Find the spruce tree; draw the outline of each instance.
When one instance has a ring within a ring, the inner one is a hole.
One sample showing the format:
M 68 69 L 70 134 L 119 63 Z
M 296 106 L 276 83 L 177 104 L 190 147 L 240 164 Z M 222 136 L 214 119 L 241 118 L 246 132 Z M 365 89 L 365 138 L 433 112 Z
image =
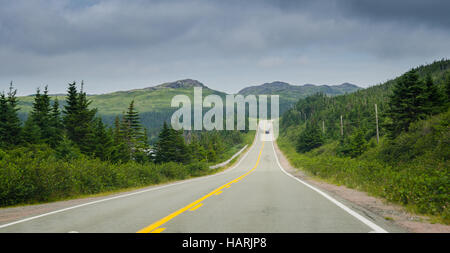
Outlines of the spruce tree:
M 129 133 L 128 134 L 131 139 L 138 141 L 142 141 L 143 135 L 143 128 L 140 122 L 139 114 L 135 109 L 134 104 L 134 100 L 132 100 L 129 105 L 128 109 L 125 115 L 124 116 L 124 120 L 127 124 Z
M 66 104 L 63 111 L 64 115 L 63 118 L 63 122 L 67 135 L 68 138 L 73 141 L 77 138 L 76 130 L 77 124 L 79 107 L 78 102 L 78 94 L 76 86 L 76 82 L 74 81 L 73 83 L 69 83 L 69 85 L 66 98 Z
M 49 143 L 51 147 L 55 147 L 62 141 L 63 137 L 63 127 L 61 118 L 59 106 L 59 102 L 57 98 L 55 98 L 53 102 L 53 103 L 50 114 L 50 120 L 51 136 L 49 142 Z
M 324 142 L 323 137 L 318 125 L 314 122 L 308 121 L 306 124 L 306 128 L 301 132 L 297 140 L 297 144 L 296 146 L 297 152 L 304 153 L 321 146 Z
M 4 93 L 0 94 L 0 145 L 7 147 L 7 146 L 20 144 L 22 142 L 22 138 L 21 131 L 22 133 L 21 122 L 17 113 L 18 109 L 17 106 L 18 100 L 17 102 L 16 94 L 17 90 L 13 89 L 13 85 L 11 81 L 10 85 L 9 90 L 6 97 Z
M 394 138 L 399 135 L 403 131 L 408 131 L 409 127 L 411 123 L 423 118 L 427 115 L 426 98 L 425 90 L 423 82 L 420 81 L 416 70 L 412 70 L 402 75 L 393 87 L 393 93 L 390 97 L 389 106 L 387 114 L 391 119 L 393 121 L 386 126 L 389 132 L 390 138 Z
M 26 132 L 27 135 L 36 134 L 36 129 L 33 128 L 38 127 L 40 142 L 49 143 L 52 136 L 51 122 L 50 113 L 51 109 L 50 104 L 50 99 L 48 95 L 48 89 L 46 85 L 43 94 L 40 93 L 40 89 L 38 88 L 35 95 L 32 110 L 29 115 L 29 120 L 33 122 L 27 122 L 27 128 L 32 127 L 34 132 Z M 30 141 L 36 138 L 28 136 L 27 139 Z
M 171 161 L 181 163 L 186 163 L 190 160 L 188 147 L 186 145 L 181 131 L 177 131 L 169 127 L 165 121 L 163 127 L 159 135 L 158 141 L 155 145 L 155 162 L 160 163 L 165 162 L 169 162 Z
M 426 78 L 425 79 L 425 91 L 424 89 L 425 97 L 425 109 L 427 113 L 427 114 L 432 115 L 436 114 L 442 111 L 442 108 L 444 103 L 443 96 L 441 95 L 439 90 L 436 84 L 434 84 L 433 80 L 430 74 L 427 74 Z
M 450 71 L 447 71 L 444 78 L 444 86 L 446 97 L 447 106 L 450 105 Z
M 66 104 L 64 110 L 64 114 L 63 121 L 68 138 L 76 144 L 83 154 L 91 154 L 95 148 L 93 129 L 94 125 L 94 118 L 97 111 L 96 109 L 88 109 L 91 101 L 87 99 L 87 95 L 83 90 L 83 81 L 81 84 L 80 92 L 77 91 L 75 81 L 69 85 L 68 92 L 66 99 Z
M 99 158 L 102 160 L 106 160 L 110 159 L 112 150 L 113 142 L 113 140 L 110 132 L 108 132 L 106 128 L 101 119 L 102 118 L 96 118 L 94 122 L 94 127 L 93 131 L 94 135 L 94 146 L 93 150 L 94 156 Z
M 170 161 L 170 156 L 172 152 L 172 149 L 170 141 L 170 130 L 166 122 L 164 122 L 163 125 L 162 129 L 159 134 L 158 139 L 158 140 L 155 144 L 155 162 L 157 163 L 161 163 Z

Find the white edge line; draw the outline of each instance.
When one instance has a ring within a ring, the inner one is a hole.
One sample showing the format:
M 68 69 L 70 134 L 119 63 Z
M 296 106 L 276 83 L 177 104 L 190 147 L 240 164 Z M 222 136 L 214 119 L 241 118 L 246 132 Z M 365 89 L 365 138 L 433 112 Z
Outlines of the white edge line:
M 388 232 L 379 226 L 359 214 L 338 201 L 333 198 L 327 194 L 318 189 L 303 181 L 287 172 L 281 165 L 274 147 L 273 140 L 272 141 L 272 146 L 276 159 L 276 161 L 279 167 L 285 174 L 301 183 L 315 191 L 336 205 L 357 219 L 374 230 L 370 232 L 383 233 L 388 233 Z
M 94 204 L 115 199 L 127 197 L 147 192 L 161 189 L 182 184 L 196 181 L 224 174 L 231 171 L 237 167 L 246 157 L 250 152 L 250 150 L 254 148 L 256 141 L 254 141 L 252 145 L 236 164 L 231 168 L 219 173 L 207 176 L 192 179 L 174 183 L 162 186 L 139 191 L 108 198 L 90 202 L 57 210 L 39 215 L 23 219 L 6 224 L 0 225 L 0 229 L 20 223 L 26 222 L 32 220 L 43 217 L 62 212 L 77 208 Z M 255 140 L 258 136 L 259 132 L 258 130 L 255 134 Z

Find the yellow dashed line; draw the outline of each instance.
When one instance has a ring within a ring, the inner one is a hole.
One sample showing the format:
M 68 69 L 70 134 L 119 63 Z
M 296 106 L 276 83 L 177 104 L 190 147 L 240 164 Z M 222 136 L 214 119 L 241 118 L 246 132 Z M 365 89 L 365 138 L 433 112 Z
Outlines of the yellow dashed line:
M 154 230 L 149 233 L 160 233 L 166 229 L 164 228 L 158 228 Z
M 199 204 L 190 209 L 190 211 L 194 211 L 203 205 L 202 203 Z
M 239 177 L 224 185 L 223 185 L 204 196 L 195 201 L 188 205 L 174 212 L 163 218 L 144 228 L 138 231 L 137 233 L 147 233 L 151 232 L 158 231 L 157 234 L 165 229 L 159 231 L 159 227 L 164 224 L 171 220 L 182 213 L 188 210 L 192 211 L 196 209 L 201 206 L 202 206 L 201 202 L 213 195 L 217 194 L 219 192 L 224 188 L 230 187 L 230 184 L 235 183 L 239 181 L 248 175 L 255 170 L 259 163 L 261 157 L 265 142 L 262 142 L 262 144 L 256 163 L 253 168 L 246 173 Z

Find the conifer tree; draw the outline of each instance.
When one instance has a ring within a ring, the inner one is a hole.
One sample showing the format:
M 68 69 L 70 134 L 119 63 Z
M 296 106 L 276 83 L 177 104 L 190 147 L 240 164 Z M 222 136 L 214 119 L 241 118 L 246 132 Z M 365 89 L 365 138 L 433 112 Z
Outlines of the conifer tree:
M 189 162 L 189 151 L 184 141 L 181 131 L 177 131 L 169 127 L 165 121 L 163 127 L 159 135 L 158 141 L 155 145 L 155 162 L 159 163 L 172 161 L 174 162 L 185 163 Z
M 32 121 L 27 123 L 27 128 L 31 127 L 33 128 L 31 132 L 26 132 L 27 135 L 39 133 L 39 142 L 49 143 L 52 136 L 51 122 L 50 113 L 51 109 L 50 104 L 50 99 L 48 95 L 48 89 L 46 85 L 43 94 L 40 93 L 40 89 L 38 88 L 35 95 L 32 110 L 29 115 L 29 120 Z M 26 138 L 30 141 L 36 138 L 29 136 Z M 37 129 L 34 128 L 37 127 Z
M 63 127 L 60 112 L 59 106 L 59 102 L 57 98 L 55 98 L 53 102 L 53 103 L 50 114 L 50 121 L 51 135 L 49 143 L 51 147 L 55 147 L 62 141 L 63 137 Z
M 16 145 L 22 142 L 22 138 L 21 131 L 22 133 L 21 122 L 17 113 L 18 109 L 17 106 L 18 100 L 17 102 L 16 94 L 17 90 L 14 89 L 11 81 L 7 97 L 4 93 L 0 94 L 0 146 Z
M 393 89 L 393 93 L 390 97 L 389 106 L 387 114 L 392 120 L 392 122 L 387 124 L 386 128 L 388 129 L 390 138 L 394 138 L 399 135 L 403 131 L 408 131 L 410 124 L 425 117 L 427 113 L 426 100 L 426 96 L 423 82 L 420 81 L 416 70 L 411 70 L 402 76 L 394 86 Z
M 83 153 L 88 154 L 92 154 L 93 150 L 95 149 L 93 129 L 94 125 L 94 118 L 97 111 L 96 109 L 88 109 L 91 101 L 87 99 L 87 95 L 83 90 L 83 81 L 81 84 L 80 92 L 77 91 L 75 82 L 69 84 L 68 92 L 64 109 L 64 113 L 63 122 L 69 139 L 74 142 Z
M 425 79 L 425 85 L 424 89 L 425 95 L 425 104 L 426 108 L 425 109 L 428 114 L 433 115 L 438 113 L 442 111 L 444 102 L 443 97 L 440 93 L 439 89 L 438 89 L 437 85 L 435 85 L 432 78 L 430 74 L 427 74 L 426 78 Z
M 313 149 L 321 146 L 324 142 L 321 131 L 320 130 L 318 126 L 315 122 L 311 122 L 309 120 L 306 124 L 306 128 L 302 131 L 298 138 L 296 147 L 297 151 L 302 153 L 307 152 Z
M 102 160 L 106 160 L 110 159 L 112 150 L 113 142 L 111 134 L 106 129 L 101 119 L 102 118 L 96 118 L 94 122 L 93 136 L 94 140 L 94 146 L 93 150 L 94 156 L 99 158 Z
M 444 82 L 444 86 L 446 97 L 446 101 L 448 105 L 446 106 L 450 105 L 450 71 L 447 71 L 445 77 Z

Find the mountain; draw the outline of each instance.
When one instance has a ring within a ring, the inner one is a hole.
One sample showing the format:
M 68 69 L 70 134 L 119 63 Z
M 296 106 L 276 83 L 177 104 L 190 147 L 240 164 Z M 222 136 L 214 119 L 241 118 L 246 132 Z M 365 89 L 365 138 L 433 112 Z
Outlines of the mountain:
M 93 95 L 89 95 L 89 98 L 92 102 L 91 107 L 98 109 L 98 114 L 106 124 L 113 125 L 116 116 L 122 114 L 128 107 L 133 98 L 136 109 L 140 114 L 142 124 L 148 129 L 150 139 L 154 139 L 158 132 L 164 121 L 169 122 L 172 114 L 177 108 L 171 108 L 171 102 L 172 98 L 177 95 L 187 95 L 193 103 L 193 87 L 202 87 L 203 96 L 214 94 L 225 98 L 226 93 L 211 89 L 197 80 L 187 79 L 169 82 L 154 86 L 140 89 L 136 89 L 124 91 L 119 91 L 105 94 Z M 19 97 L 19 115 L 23 120 L 31 110 L 34 96 Z M 52 99 L 57 98 L 62 108 L 65 103 L 65 95 L 51 95 Z
M 122 114 L 127 108 L 130 102 L 134 99 L 134 104 L 141 117 L 141 121 L 145 127 L 149 130 L 149 137 L 154 139 L 164 121 L 169 122 L 172 114 L 177 108 L 171 108 L 171 102 L 172 98 L 177 95 L 187 95 L 193 102 L 193 87 L 201 87 L 203 96 L 214 94 L 224 98 L 227 94 L 210 88 L 197 80 L 189 79 L 184 79 L 139 89 L 135 89 L 95 95 L 89 95 L 89 99 L 92 101 L 91 106 L 98 109 L 98 114 L 106 124 L 113 125 L 116 116 Z M 286 110 L 297 100 L 320 91 L 330 95 L 336 95 L 360 89 L 355 85 L 347 83 L 335 86 L 329 86 L 325 85 L 319 86 L 312 85 L 296 86 L 281 82 L 274 82 L 246 88 L 238 93 L 244 95 L 276 94 L 280 96 L 280 114 Z M 19 116 L 24 120 L 31 110 L 34 99 L 34 95 L 19 97 Z M 51 95 L 52 99 L 57 98 L 62 108 L 65 103 L 65 94 Z
M 277 141 L 281 150 L 286 153 L 293 165 L 311 174 L 340 185 L 346 185 L 352 188 L 367 191 L 372 195 L 385 198 L 396 203 L 407 205 L 409 210 L 432 215 L 450 225 L 450 213 L 448 207 L 450 196 L 449 192 L 450 158 L 450 96 L 448 92 L 450 85 L 450 60 L 444 59 L 412 69 L 417 73 L 418 80 L 409 72 L 386 82 L 348 94 L 336 96 L 313 95 L 299 100 L 294 106 L 282 115 L 280 123 L 280 137 Z M 398 104 L 411 106 L 412 102 L 419 108 L 408 115 L 401 113 L 407 110 L 393 110 L 394 114 L 389 114 L 390 108 L 399 108 Z M 392 126 L 401 124 L 403 120 L 409 120 L 408 129 L 402 128 L 396 131 L 394 136 L 390 135 Z M 420 99 L 410 99 L 412 94 L 417 98 L 428 98 L 425 102 Z M 396 89 L 398 83 L 404 89 Z M 429 76 L 433 82 L 427 81 Z M 429 101 L 432 96 L 435 100 Z
M 356 91 L 362 89 L 356 85 L 349 83 L 345 83 L 338 85 L 328 86 L 330 85 L 316 85 L 312 84 L 298 85 L 292 85 L 288 83 L 279 81 L 273 81 L 275 82 L 260 84 L 262 85 L 252 86 L 248 87 L 241 90 L 237 93 L 245 96 L 250 94 L 255 95 L 280 95 L 280 113 L 282 113 L 292 106 L 296 102 L 300 99 L 319 92 L 332 96 L 339 95 Z

